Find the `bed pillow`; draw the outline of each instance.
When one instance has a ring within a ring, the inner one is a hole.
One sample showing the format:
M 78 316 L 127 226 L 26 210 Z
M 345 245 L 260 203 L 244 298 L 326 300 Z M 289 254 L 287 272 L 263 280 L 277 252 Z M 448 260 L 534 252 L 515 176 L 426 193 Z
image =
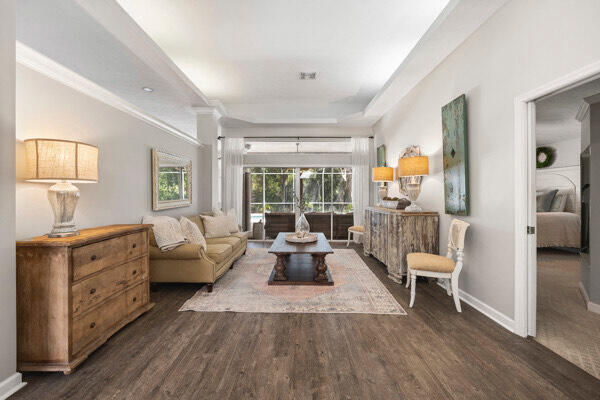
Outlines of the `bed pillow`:
M 536 197 L 536 212 L 549 212 L 551 208 L 554 199 L 558 191 L 559 190 L 555 189 L 546 192 L 542 194 L 538 194 Z
M 206 216 L 202 216 L 204 226 L 205 230 L 205 236 L 207 239 L 212 238 L 228 237 L 230 234 L 228 219 L 230 217 L 224 216 L 218 217 Z
M 564 212 L 565 210 L 568 195 L 566 193 L 562 193 L 558 192 L 555 196 L 551 204 L 550 212 Z
M 182 230 L 187 242 L 193 244 L 199 244 L 206 252 L 207 246 L 206 240 L 202 234 L 198 226 L 193 222 L 187 218 L 182 216 L 179 221 L 181 226 Z

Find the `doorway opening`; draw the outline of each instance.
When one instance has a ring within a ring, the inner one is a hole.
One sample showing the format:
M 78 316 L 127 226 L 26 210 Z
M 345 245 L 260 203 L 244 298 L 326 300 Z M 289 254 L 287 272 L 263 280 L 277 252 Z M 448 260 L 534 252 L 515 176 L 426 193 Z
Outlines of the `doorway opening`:
M 532 109 L 535 113 L 534 127 L 536 151 L 535 156 L 535 179 L 536 211 L 535 216 L 536 268 L 535 325 L 530 328 L 530 333 L 536 341 L 600 379 L 600 315 L 588 310 L 590 284 L 594 285 L 596 278 L 588 273 L 590 268 L 589 255 L 590 143 L 596 135 L 600 136 L 600 130 L 590 129 L 590 103 L 600 102 L 600 79 L 595 79 L 563 91 L 535 100 Z

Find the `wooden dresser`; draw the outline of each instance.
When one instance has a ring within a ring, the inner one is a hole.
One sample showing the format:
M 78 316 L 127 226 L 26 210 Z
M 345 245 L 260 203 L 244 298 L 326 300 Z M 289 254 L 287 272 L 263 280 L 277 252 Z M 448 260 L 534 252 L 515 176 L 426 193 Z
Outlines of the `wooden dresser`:
M 412 252 L 439 253 L 439 214 L 435 212 L 409 212 L 379 207 L 366 207 L 365 212 L 365 233 L 363 239 L 365 255 L 372 255 L 386 265 L 390 279 L 400 283 L 407 270 L 406 255 Z
M 91 353 L 122 327 L 153 307 L 149 300 L 149 282 L 148 231 L 151 225 L 114 225 L 79 231 L 80 235 L 67 238 L 49 238 L 45 236 L 17 242 L 17 347 L 18 371 L 62 371 L 67 375 Z

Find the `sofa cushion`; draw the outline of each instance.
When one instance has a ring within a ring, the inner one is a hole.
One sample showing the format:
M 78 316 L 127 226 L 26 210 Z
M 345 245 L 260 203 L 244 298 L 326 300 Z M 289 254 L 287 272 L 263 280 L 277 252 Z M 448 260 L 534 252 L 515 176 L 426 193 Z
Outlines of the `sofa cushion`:
M 455 263 L 453 260 L 443 256 L 425 253 L 409 253 L 407 256 L 407 263 L 409 268 L 415 270 L 428 271 L 446 273 L 450 273 L 454 271 Z
M 227 244 L 207 243 L 207 256 L 218 264 L 220 264 L 233 255 L 233 249 L 231 245 Z
M 242 240 L 243 241 L 248 239 L 248 236 L 249 232 L 234 232 L 236 233 L 232 233 L 231 236 L 236 237 Z
M 172 250 L 168 251 L 162 251 L 158 248 L 150 245 L 149 253 L 151 259 L 158 259 L 181 260 L 192 260 L 201 258 L 201 245 L 197 244 L 183 244 Z
M 219 238 L 215 238 L 207 239 L 207 244 L 225 244 L 231 246 L 233 251 L 237 251 L 243 244 L 243 240 L 239 238 L 232 235 L 233 236 Z

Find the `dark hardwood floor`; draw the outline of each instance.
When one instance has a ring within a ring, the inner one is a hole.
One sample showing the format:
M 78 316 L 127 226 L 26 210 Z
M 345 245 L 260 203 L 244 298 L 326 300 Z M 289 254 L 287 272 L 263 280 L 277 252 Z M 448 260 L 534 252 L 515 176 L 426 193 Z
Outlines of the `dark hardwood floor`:
M 198 289 L 199 285 L 161 285 L 151 294 L 156 306 L 148 313 L 124 328 L 94 353 L 70 376 L 57 373 L 25 373 L 23 379 L 29 383 L 10 399 L 403 399 L 527 399 L 600 399 L 600 381 L 531 339 L 523 339 L 509 332 L 463 302 L 463 314 L 456 313 L 452 299 L 436 284 L 419 282 L 415 307 L 408 309 L 409 290 L 387 279 L 384 266 L 372 258 L 364 258 L 367 264 L 408 312 L 408 316 L 345 314 L 273 314 L 177 312 L 178 308 Z

